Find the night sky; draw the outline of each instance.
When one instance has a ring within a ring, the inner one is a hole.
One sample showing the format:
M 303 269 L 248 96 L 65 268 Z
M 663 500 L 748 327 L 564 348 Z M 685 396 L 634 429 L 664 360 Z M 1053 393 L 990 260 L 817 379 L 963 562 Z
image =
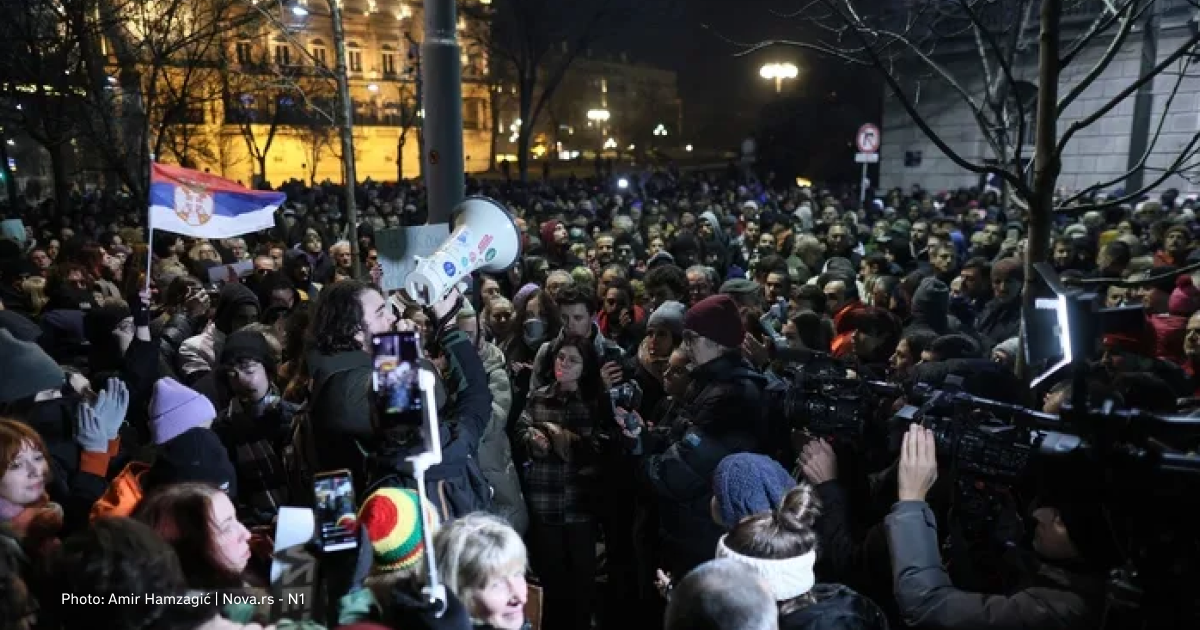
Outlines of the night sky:
M 632 58 L 676 71 L 684 107 L 685 136 L 695 137 L 696 145 L 734 150 L 745 136 L 755 135 L 765 150 L 783 151 L 779 159 L 796 170 L 780 174 L 840 178 L 844 172 L 857 179 L 850 146 L 855 131 L 863 122 L 878 122 L 881 99 L 881 81 L 872 73 L 848 69 L 843 63 L 794 48 L 778 47 L 737 57 L 745 49 L 737 44 L 750 44 L 771 39 L 804 39 L 806 30 L 802 21 L 780 17 L 772 12 L 797 8 L 802 1 L 784 2 L 777 0 L 677 0 L 667 16 L 651 16 L 642 31 L 614 36 L 609 43 L 614 50 L 627 50 Z M 766 62 L 788 61 L 800 67 L 800 79 L 785 83 L 783 95 L 776 95 L 773 83 L 759 77 L 758 70 Z M 836 153 L 837 166 L 828 164 Z

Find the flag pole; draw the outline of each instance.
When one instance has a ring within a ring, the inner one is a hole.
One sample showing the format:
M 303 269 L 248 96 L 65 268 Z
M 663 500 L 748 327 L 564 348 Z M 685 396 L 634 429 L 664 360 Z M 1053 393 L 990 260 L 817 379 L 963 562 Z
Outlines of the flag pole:
M 152 275 L 151 273 L 153 261 L 153 257 L 154 229 L 152 220 L 148 221 L 147 248 L 147 252 L 145 288 L 148 295 L 151 290 Z

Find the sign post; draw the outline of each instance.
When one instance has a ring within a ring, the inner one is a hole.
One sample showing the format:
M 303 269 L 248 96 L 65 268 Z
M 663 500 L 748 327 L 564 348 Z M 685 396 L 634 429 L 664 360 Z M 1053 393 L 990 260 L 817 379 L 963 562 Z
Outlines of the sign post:
M 860 206 L 865 205 L 866 193 L 868 186 L 868 168 L 870 164 L 879 162 L 879 150 L 881 142 L 881 132 L 876 125 L 868 123 L 861 126 L 856 135 L 856 143 L 859 153 L 856 154 L 855 161 L 862 164 L 862 173 L 860 181 Z

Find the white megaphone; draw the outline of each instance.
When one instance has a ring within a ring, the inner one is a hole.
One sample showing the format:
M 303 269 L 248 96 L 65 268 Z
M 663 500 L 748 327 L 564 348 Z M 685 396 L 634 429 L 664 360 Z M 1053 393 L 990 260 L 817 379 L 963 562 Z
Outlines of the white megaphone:
M 419 303 L 427 306 L 439 301 L 456 285 L 477 270 L 493 273 L 504 272 L 519 259 L 521 252 L 521 232 L 505 208 L 500 203 L 485 197 L 471 197 L 459 204 L 452 213 L 453 231 L 434 253 L 426 257 L 417 257 L 416 267 L 406 278 L 404 288 L 409 297 Z

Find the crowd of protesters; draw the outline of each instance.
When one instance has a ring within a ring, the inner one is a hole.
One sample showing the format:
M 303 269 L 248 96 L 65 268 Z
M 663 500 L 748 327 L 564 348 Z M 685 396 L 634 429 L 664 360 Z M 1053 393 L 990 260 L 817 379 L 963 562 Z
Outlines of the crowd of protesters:
M 124 195 L 77 194 L 64 216 L 52 200 L 22 199 L 9 210 L 0 252 L 0 605 L 0 628 L 132 629 L 288 626 L 255 596 L 270 593 L 271 540 L 281 506 L 312 506 L 312 476 L 322 471 L 349 470 L 357 501 L 358 560 L 338 584 L 330 627 L 653 628 L 1096 628 L 1104 608 L 1103 577 L 1122 560 L 1113 536 L 1098 528 L 1100 506 L 1086 480 L 1034 506 L 1021 578 L 966 584 L 943 565 L 939 550 L 946 528 L 933 435 L 915 424 L 882 471 L 846 461 L 838 446 L 795 429 L 770 404 L 788 372 L 773 350 L 783 346 L 833 355 L 857 378 L 937 385 L 956 375 L 970 393 L 1021 404 L 1016 376 L 1027 223 L 992 192 L 889 190 L 860 207 L 856 196 L 717 174 L 658 172 L 617 180 L 562 180 L 534 184 L 469 182 L 469 191 L 505 202 L 523 233 L 523 257 L 506 275 L 477 277 L 465 298 L 456 292 L 427 309 L 380 289 L 376 230 L 424 223 L 426 211 L 419 185 L 367 183 L 357 189 L 361 224 L 347 227 L 336 187 L 290 184 L 275 229 L 231 239 L 199 240 L 159 232 L 147 243 L 145 207 Z M 1056 222 L 1051 263 L 1065 280 L 1106 279 L 1107 305 L 1143 305 L 1139 325 L 1108 333 L 1090 386 L 1132 406 L 1166 413 L 1200 392 L 1200 289 L 1182 268 L 1197 260 L 1195 202 L 1170 191 L 1159 199 L 1064 216 Z M 381 423 L 373 399 L 371 337 L 395 330 L 419 330 L 435 380 L 443 462 L 429 471 L 426 497 L 419 497 L 407 458 L 425 448 L 419 428 Z M 450 592 L 450 609 L 439 618 L 423 606 L 420 593 L 426 577 L 423 513 L 432 527 L 437 568 Z M 1046 390 L 1043 410 L 1055 414 L 1070 393 L 1067 380 Z M 363 273 L 356 278 L 349 239 L 357 239 Z M 238 606 L 204 594 L 246 593 Z M 1148 280 L 1133 290 L 1114 280 Z

